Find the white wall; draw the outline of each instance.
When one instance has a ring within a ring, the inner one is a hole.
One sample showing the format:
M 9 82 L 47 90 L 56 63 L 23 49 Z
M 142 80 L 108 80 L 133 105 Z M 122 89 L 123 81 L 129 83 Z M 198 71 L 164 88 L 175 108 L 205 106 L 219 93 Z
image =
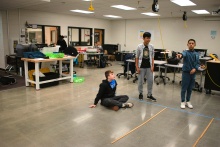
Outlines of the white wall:
M 208 49 L 208 53 L 217 53 L 220 57 L 220 21 L 206 21 L 202 18 L 189 18 L 186 23 L 187 27 L 185 27 L 184 21 L 180 18 L 174 18 L 160 19 L 160 23 L 157 18 L 155 19 L 144 19 L 126 20 L 121 20 L 113 21 L 112 32 L 112 42 L 116 44 L 118 43 L 122 45 L 122 50 L 128 50 L 130 51 L 135 50 L 138 44 L 144 42 L 138 38 L 138 31 L 141 30 L 149 31 L 147 30 L 153 31 L 154 36 L 151 41 L 155 48 L 163 48 L 162 41 L 163 39 L 164 48 L 177 51 L 181 51 L 186 48 L 187 48 L 186 44 L 187 44 L 188 39 L 192 38 L 196 40 L 197 44 L 196 48 Z M 212 30 L 217 30 L 217 35 L 215 39 L 211 39 L 210 32 Z M 162 39 L 160 34 L 160 27 L 161 29 Z M 126 46 L 123 45 L 126 44 Z
M 43 12 L 19 9 L 8 11 L 8 16 L 5 11 L 0 11 L 0 19 L 3 21 L 0 25 L 0 32 L 4 36 L 0 35 L 0 50 L 1 54 L 0 56 L 5 58 L 5 55 L 14 53 L 13 46 L 13 39 L 19 39 L 20 29 L 25 27 L 26 20 L 30 24 L 35 24 L 50 25 L 61 26 L 61 35 L 68 35 L 68 26 L 77 27 L 81 27 L 98 28 L 105 29 L 105 44 L 121 44 L 122 50 L 135 50 L 138 44 L 142 43 L 142 39 L 138 39 L 138 30 L 152 31 L 154 35 L 151 42 L 156 48 L 163 48 L 162 41 L 163 39 L 164 48 L 177 51 L 181 51 L 186 48 L 187 48 L 186 44 L 188 39 L 192 38 L 197 41 L 197 48 L 208 49 L 208 53 L 217 53 L 220 57 L 220 21 L 204 21 L 203 18 L 189 18 L 187 22 L 187 29 L 184 24 L 181 18 L 172 18 L 160 19 L 160 27 L 157 18 L 147 19 L 123 20 L 116 20 L 112 21 L 99 19 L 82 17 Z M 215 39 L 211 39 L 210 32 L 212 30 L 217 30 L 217 35 Z M 0 67 L 1 68 L 5 68 L 5 63 L 1 57 Z M 161 37 L 159 28 L 161 27 L 162 39 Z M 7 37 L 7 29 L 9 32 L 9 37 Z M 3 40 L 3 45 L 1 42 Z M 9 29 L 6 27 L 9 26 Z
M 111 31 L 112 33 L 111 21 L 107 20 L 97 19 L 93 18 L 81 17 L 69 15 L 65 15 L 52 13 L 43 12 L 26 10 L 20 9 L 15 9 L 17 10 L 12 10 L 8 11 L 8 24 L 6 20 L 3 20 L 3 23 L 9 25 L 9 39 L 5 41 L 3 43 L 7 51 L 9 51 L 10 52 L 4 54 L 5 57 L 5 55 L 10 53 L 10 54 L 14 53 L 12 41 L 14 39 L 19 39 L 20 31 L 20 29 L 25 27 L 25 24 L 26 20 L 29 24 L 33 24 L 50 25 L 61 26 L 61 35 L 68 35 L 68 26 L 79 27 L 98 28 L 105 29 L 105 43 L 111 43 Z M 4 68 L 6 63 L 2 62 L 1 63 L 0 68 Z M 3 35 L 4 37 L 7 36 L 7 32 L 4 32 Z M 6 13 L 0 13 L 3 14 L 5 18 L 6 17 Z M 2 48 L 0 48 L 0 52 L 2 52 Z M 10 47 L 6 46 L 9 43 Z M 7 27 L 3 28 L 7 30 Z M 67 41 L 67 38 L 64 39 Z
M 8 45 L 7 25 L 6 20 L 7 22 L 7 16 L 6 18 L 7 14 L 6 11 L 0 11 L 0 68 L 5 68 L 6 60 L 5 56 L 8 54 L 9 54 Z

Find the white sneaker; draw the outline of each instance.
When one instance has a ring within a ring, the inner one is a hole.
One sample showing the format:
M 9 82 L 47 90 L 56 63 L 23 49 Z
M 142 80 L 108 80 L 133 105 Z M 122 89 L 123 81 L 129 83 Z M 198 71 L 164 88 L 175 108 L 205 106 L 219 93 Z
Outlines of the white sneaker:
M 193 109 L 193 107 L 191 103 L 190 102 L 186 102 L 186 106 L 191 109 Z
M 185 109 L 186 102 L 185 104 L 185 102 L 181 102 L 181 106 L 180 104 L 181 109 Z

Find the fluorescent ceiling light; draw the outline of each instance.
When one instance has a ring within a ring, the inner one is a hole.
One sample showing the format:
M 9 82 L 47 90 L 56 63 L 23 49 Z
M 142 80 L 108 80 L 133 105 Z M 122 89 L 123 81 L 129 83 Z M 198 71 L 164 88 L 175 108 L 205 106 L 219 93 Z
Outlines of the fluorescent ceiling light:
M 123 18 L 121 16 L 109 15 L 104 15 L 105 17 L 116 18 Z
M 112 7 L 125 10 L 136 10 L 136 8 L 128 7 L 130 6 L 120 5 L 114 5 L 110 6 Z
M 191 11 L 197 14 L 211 14 L 206 10 L 193 10 Z
M 50 0 L 40 0 L 46 2 L 50 2 Z
M 94 13 L 94 12 L 82 10 L 75 9 L 77 10 L 69 10 L 73 12 L 88 14 L 93 13 Z
M 85 1 L 94 1 L 92 0 L 82 0 Z
M 178 5 L 183 6 L 195 6 L 196 4 L 189 0 L 172 0 L 170 1 Z
M 140 13 L 142 14 L 150 16 L 161 16 L 158 14 L 150 12 L 145 12 L 147 13 Z

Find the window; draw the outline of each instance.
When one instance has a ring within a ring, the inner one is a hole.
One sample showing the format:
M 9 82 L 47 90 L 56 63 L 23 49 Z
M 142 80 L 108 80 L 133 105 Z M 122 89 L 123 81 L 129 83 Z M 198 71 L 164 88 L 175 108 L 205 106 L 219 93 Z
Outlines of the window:
M 60 26 L 41 25 L 34 25 L 32 24 L 27 27 L 27 35 L 26 37 L 27 43 L 42 44 L 53 45 L 57 43 L 58 36 L 60 33 Z
M 72 27 L 68 27 L 68 43 L 69 45 L 78 46 L 91 46 L 92 44 L 92 28 L 86 28 Z

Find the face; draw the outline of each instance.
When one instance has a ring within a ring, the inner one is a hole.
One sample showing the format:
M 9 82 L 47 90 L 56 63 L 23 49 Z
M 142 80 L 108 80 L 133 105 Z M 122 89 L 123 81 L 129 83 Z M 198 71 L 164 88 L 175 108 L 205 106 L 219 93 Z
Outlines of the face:
M 196 45 L 197 44 L 193 41 L 189 41 L 187 45 L 190 50 L 193 50 Z
M 114 73 L 110 73 L 108 77 L 108 80 L 111 81 L 115 79 L 115 77 Z
M 143 38 L 143 40 L 145 45 L 148 45 L 151 40 L 151 38 L 150 37 L 147 37 Z

